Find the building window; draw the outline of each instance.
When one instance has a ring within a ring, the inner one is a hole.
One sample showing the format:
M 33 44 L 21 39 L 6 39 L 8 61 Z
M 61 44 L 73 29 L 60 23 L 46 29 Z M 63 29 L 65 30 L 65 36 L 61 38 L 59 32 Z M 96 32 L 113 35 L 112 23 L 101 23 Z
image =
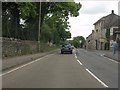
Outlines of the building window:
M 95 31 L 98 32 L 98 29 Z
M 88 43 L 90 43 L 90 40 L 88 40 Z

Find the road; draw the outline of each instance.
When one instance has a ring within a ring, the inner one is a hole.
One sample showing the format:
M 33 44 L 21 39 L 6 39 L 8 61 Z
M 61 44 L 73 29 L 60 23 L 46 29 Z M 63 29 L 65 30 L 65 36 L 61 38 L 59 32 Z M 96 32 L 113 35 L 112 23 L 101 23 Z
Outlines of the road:
M 84 66 L 85 67 L 89 69 L 92 73 L 105 83 L 111 88 L 117 88 L 118 86 L 118 62 L 115 61 L 110 59 L 103 56 L 102 55 L 102 54 L 97 51 L 98 52 L 91 51 L 81 50 L 77 50 L 77 56 L 79 57 L 77 57 L 81 62 Z
M 57 53 L 48 55 L 37 60 L 26 64 L 15 68 L 9 71 L 3 73 L 2 77 L 3 85 L 2 83 L 3 88 L 103 88 L 107 87 L 109 88 L 118 87 L 117 83 L 118 78 L 117 73 L 118 69 L 117 67 L 117 63 L 111 61 L 106 58 L 103 57 L 98 54 L 95 54 L 95 52 L 93 52 L 82 50 L 78 50 L 72 54 L 60 54 L 59 52 Z

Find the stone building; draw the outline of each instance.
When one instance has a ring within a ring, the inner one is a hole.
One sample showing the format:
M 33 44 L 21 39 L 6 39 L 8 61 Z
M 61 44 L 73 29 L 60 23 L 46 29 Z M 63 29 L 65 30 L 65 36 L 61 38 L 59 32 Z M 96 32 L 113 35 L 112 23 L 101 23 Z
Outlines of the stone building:
M 118 37 L 120 40 L 120 29 L 116 29 L 114 32 L 114 36 L 117 40 Z
M 86 39 L 86 49 L 90 50 L 93 49 L 91 50 L 95 49 L 94 40 L 94 30 L 92 30 L 92 32 Z
M 111 14 L 108 15 L 103 17 L 93 24 L 94 26 L 94 31 L 91 32 L 93 33 L 89 36 L 88 37 L 86 40 L 86 45 L 88 41 L 87 39 L 93 39 L 91 40 L 90 40 L 92 44 L 91 47 L 91 49 L 101 50 L 105 50 L 106 48 L 106 43 L 108 43 L 108 38 L 110 42 L 112 40 L 118 38 L 120 38 L 120 32 L 118 28 L 119 24 L 120 25 L 118 21 L 120 20 L 120 16 L 119 16 L 113 13 L 115 12 L 112 10 Z M 106 35 L 108 32 L 110 34 L 110 38 L 109 39 Z M 90 38 L 91 35 L 92 38 Z

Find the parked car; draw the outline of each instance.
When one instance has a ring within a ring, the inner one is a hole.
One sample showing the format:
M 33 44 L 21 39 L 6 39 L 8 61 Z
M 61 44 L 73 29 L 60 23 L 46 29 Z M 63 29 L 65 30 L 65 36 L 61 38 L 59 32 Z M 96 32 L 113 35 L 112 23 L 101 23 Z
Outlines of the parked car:
M 61 52 L 61 54 L 66 53 L 71 53 L 72 55 L 73 50 L 71 46 L 72 45 L 62 45 Z

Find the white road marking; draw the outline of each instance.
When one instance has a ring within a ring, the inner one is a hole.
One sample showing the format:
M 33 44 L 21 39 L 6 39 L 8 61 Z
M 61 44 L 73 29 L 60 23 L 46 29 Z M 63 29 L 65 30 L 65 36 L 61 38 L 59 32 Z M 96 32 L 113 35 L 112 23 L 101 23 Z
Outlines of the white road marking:
M 87 69 L 85 70 L 89 73 L 98 81 L 105 87 L 107 87 L 109 86 L 104 83 L 97 77 L 90 71 Z
M 101 57 L 102 55 L 105 59 L 106 58 L 111 61 L 116 63 L 120 63 L 119 62 L 109 58 L 104 56 L 106 54 L 101 54 Z
M 102 54 L 99 56 L 104 56 L 106 54 Z
M 47 55 L 41 58 L 35 60 L 23 65 L 9 71 L 4 73 L 0 74 L 0 77 L 10 73 L 22 68 L 36 62 L 46 57 L 54 55 L 55 54 L 49 54 L 51 55 Z
M 77 58 L 76 54 L 75 53 L 75 58 Z
M 80 65 L 84 65 L 78 60 L 77 60 Z
M 116 61 L 107 57 L 103 57 L 106 58 L 111 61 L 116 63 L 120 63 Z
M 116 63 L 120 63 L 112 59 L 108 58 L 109 60 L 115 62 Z

